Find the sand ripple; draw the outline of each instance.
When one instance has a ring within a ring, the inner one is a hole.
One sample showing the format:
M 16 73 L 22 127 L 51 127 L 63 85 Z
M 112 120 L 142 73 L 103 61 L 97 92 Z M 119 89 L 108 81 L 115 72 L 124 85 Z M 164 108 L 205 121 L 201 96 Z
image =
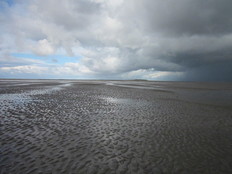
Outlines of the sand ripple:
M 51 84 L 45 81 L 40 88 L 28 85 L 9 88 L 2 88 L 0 98 L 0 173 L 83 173 L 98 174 L 121 173 L 142 173 L 146 174 L 153 173 L 232 173 L 232 109 L 231 105 L 224 107 L 187 100 L 174 90 L 160 90 L 123 87 L 111 85 L 75 82 L 70 85 Z

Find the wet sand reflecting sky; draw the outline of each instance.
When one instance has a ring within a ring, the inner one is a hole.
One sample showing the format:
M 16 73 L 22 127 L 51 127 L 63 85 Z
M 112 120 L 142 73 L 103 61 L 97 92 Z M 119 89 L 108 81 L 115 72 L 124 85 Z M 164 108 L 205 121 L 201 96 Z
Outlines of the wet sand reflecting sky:
M 232 84 L 214 83 L 154 82 L 148 81 L 77 81 L 65 80 L 61 81 L 55 80 L 0 80 L 0 173 L 124 173 L 211 173 L 232 173 Z

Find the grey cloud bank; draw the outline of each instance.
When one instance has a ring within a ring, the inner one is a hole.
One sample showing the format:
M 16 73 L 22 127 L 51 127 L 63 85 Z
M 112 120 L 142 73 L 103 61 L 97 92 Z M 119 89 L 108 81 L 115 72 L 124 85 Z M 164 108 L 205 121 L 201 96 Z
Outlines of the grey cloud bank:
M 11 77 L 50 78 L 88 78 L 125 79 L 142 78 L 156 80 L 223 81 L 232 81 L 232 13 L 231 9 L 232 5 L 231 0 L 207 0 L 203 1 L 197 0 L 136 0 L 77 0 L 56 1 L 52 0 L 38 0 L 28 1 L 17 0 L 10 4 L 6 1 L 0 1 L 0 21 L 1 25 L 0 32 L 0 76 L 5 77 Z M 68 62 L 61 64 L 51 64 L 33 60 L 29 61 L 27 57 L 21 60 L 20 64 L 17 57 L 12 56 L 12 53 L 28 53 L 42 56 L 61 55 L 75 57 L 81 57 L 75 62 Z

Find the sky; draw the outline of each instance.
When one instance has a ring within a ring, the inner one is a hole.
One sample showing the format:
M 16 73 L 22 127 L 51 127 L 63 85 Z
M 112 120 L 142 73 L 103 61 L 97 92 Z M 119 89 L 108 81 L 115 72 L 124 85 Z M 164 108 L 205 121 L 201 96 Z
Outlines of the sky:
M 140 79 L 174 81 L 232 81 L 232 0 L 226 0 L 137 0 L 65 0 L 61 1 L 53 0 L 0 0 L 0 78 L 29 78 L 81 79 Z

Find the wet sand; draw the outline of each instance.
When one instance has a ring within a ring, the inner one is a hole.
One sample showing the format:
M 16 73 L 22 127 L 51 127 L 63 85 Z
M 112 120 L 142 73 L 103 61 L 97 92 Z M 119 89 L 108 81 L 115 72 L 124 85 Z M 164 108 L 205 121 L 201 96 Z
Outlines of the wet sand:
M 151 174 L 168 173 L 205 174 L 232 173 L 232 84 L 222 83 L 199 83 L 135 81 L 91 81 L 51 80 L 0 80 L 0 174 L 19 173 L 25 174 L 34 173 L 63 173 L 94 174 L 129 173 Z

